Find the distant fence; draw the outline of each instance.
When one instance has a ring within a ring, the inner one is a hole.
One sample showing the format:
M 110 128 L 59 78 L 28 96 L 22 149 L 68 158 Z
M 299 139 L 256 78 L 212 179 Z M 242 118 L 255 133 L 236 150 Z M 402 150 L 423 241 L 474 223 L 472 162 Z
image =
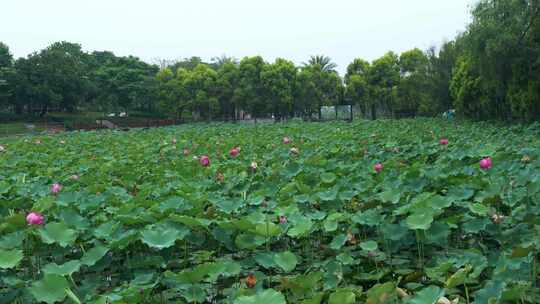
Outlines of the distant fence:
M 321 120 L 347 120 L 352 121 L 354 118 L 354 110 L 352 105 L 339 105 L 337 106 L 325 106 L 321 107 Z
M 89 122 L 79 123 L 75 122 L 70 125 L 68 129 L 73 130 L 93 130 L 106 129 L 117 128 L 121 129 L 138 128 L 148 128 L 169 126 L 182 124 L 179 120 L 171 119 L 139 119 L 120 118 L 118 119 L 110 119 L 98 120 L 94 123 L 87 123 Z

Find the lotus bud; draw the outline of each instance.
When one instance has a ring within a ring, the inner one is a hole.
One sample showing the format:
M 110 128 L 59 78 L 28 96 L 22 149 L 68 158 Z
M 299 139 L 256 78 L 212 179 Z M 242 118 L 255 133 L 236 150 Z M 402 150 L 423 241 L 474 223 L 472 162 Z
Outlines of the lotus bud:
M 481 169 L 482 169 L 486 170 L 491 168 L 492 166 L 492 159 L 489 157 L 482 159 L 479 164 L 480 164 Z
M 26 220 L 29 226 L 30 225 L 43 225 L 44 223 L 44 216 L 37 212 L 32 212 L 27 215 Z
M 239 154 L 239 150 L 238 148 L 234 148 L 230 150 L 229 155 L 234 158 L 235 156 L 236 158 Z
M 57 194 L 61 191 L 62 187 L 59 183 L 54 183 L 51 187 L 51 193 L 53 194 Z
M 210 160 L 208 156 L 207 155 L 203 155 L 202 157 L 201 155 L 199 162 L 200 160 L 200 164 L 204 167 L 208 167 L 210 164 Z

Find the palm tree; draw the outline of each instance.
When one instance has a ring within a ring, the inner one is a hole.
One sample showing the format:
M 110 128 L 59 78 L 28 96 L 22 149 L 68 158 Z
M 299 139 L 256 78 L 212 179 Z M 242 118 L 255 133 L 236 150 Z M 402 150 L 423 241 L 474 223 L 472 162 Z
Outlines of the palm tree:
M 335 63 L 333 63 L 330 57 L 322 55 L 312 55 L 309 60 L 308 63 L 303 63 L 304 66 L 319 66 L 320 70 L 326 72 L 330 72 L 334 71 L 337 66 Z
M 236 65 L 238 64 L 238 60 L 236 58 L 227 56 L 224 54 L 219 57 L 213 57 L 211 60 L 213 65 L 217 68 L 218 68 L 227 63 L 231 63 Z

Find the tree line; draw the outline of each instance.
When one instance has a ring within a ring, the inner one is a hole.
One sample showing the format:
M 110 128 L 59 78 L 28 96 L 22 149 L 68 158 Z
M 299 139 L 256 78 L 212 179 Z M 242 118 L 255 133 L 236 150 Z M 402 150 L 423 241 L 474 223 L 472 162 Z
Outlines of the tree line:
M 198 56 L 172 62 L 163 61 L 158 64 L 150 64 L 132 56 L 120 57 L 106 51 L 83 52 L 79 44 L 65 42 L 55 43 L 40 51 L 15 60 L 6 45 L 0 42 L 0 110 L 20 114 L 44 115 L 49 111 L 136 111 L 158 113 L 175 118 L 190 117 L 194 114 L 201 119 L 236 119 L 244 112 L 255 118 L 272 116 L 277 119 L 293 117 L 316 117 L 323 105 L 357 105 L 366 118 L 432 116 L 452 108 L 461 116 L 476 119 L 533 120 L 540 118 L 540 26 L 538 22 L 540 14 L 540 0 L 481 0 L 472 9 L 472 22 L 455 39 L 424 51 L 416 48 L 399 54 L 389 52 L 372 62 L 359 58 L 355 59 L 348 65 L 345 76 L 340 76 L 330 58 L 322 55 L 311 56 L 308 61 L 299 66 L 281 57 L 270 63 L 259 56 L 246 57 L 239 60 L 223 56 L 204 63 Z

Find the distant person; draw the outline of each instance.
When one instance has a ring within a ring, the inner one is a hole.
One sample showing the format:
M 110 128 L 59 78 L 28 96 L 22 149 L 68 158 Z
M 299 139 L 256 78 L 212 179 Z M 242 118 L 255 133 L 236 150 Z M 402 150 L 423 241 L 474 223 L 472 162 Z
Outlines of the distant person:
M 449 121 L 453 121 L 455 117 L 455 109 L 451 109 L 443 113 L 443 118 L 449 120 Z

